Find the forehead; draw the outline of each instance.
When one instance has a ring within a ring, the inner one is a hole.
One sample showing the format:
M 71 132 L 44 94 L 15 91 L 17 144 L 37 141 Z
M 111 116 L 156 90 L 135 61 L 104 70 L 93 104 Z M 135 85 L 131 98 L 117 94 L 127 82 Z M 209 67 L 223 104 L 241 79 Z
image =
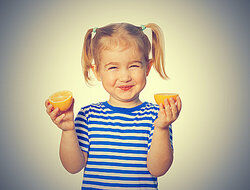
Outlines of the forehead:
M 122 61 L 126 61 L 126 60 L 130 61 L 133 59 L 137 59 L 141 60 L 142 59 L 142 55 L 141 50 L 140 52 L 138 46 L 135 41 L 136 40 L 128 39 L 108 39 L 103 45 L 99 52 L 100 56 L 100 61 L 101 63 L 105 63 L 109 61 L 117 62 Z
M 143 59 L 142 58 L 142 54 L 136 49 L 132 47 L 125 49 L 119 48 L 121 49 L 116 48 L 118 49 L 107 50 L 103 50 L 101 54 L 101 63 L 114 62 L 125 62 L 138 59 L 139 60 Z

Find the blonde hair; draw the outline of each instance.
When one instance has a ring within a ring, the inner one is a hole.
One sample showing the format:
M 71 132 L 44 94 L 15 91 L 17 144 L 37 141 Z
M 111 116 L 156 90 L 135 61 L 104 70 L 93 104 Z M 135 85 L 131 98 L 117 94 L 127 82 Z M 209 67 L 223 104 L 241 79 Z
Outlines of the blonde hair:
M 98 71 L 101 58 L 101 51 L 105 49 L 111 49 L 120 45 L 125 48 L 134 45 L 142 54 L 147 64 L 149 64 L 149 54 L 151 50 L 151 44 L 148 38 L 144 33 L 140 26 L 135 26 L 131 24 L 127 23 L 115 23 L 96 29 L 96 33 L 92 40 L 93 27 L 88 30 L 85 36 L 81 61 L 85 80 L 89 85 L 91 80 L 89 73 L 92 66 L 93 58 Z M 169 79 L 166 73 L 164 66 L 165 66 L 164 59 L 164 39 L 163 34 L 161 29 L 158 25 L 153 23 L 148 24 L 143 26 L 152 30 L 152 57 L 153 65 L 156 70 L 163 79 Z

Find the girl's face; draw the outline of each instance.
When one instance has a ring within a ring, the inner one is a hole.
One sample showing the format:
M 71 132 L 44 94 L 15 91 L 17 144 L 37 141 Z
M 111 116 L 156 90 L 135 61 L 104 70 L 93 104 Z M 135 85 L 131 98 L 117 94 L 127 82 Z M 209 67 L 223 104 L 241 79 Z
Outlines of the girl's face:
M 95 72 L 97 79 L 102 82 L 104 88 L 110 95 L 109 103 L 114 106 L 123 107 L 133 107 L 140 104 L 139 95 L 145 86 L 146 82 L 147 73 L 147 67 L 145 63 L 141 53 L 134 48 L 131 47 L 121 51 L 121 48 L 117 48 L 112 50 L 103 50 L 101 53 L 101 62 L 99 66 L 98 72 Z

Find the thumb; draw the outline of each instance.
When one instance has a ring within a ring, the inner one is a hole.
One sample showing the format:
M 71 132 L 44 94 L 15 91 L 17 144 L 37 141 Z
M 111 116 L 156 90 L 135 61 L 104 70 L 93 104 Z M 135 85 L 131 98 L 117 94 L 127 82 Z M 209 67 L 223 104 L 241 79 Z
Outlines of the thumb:
M 70 107 L 69 110 L 73 110 L 75 100 L 76 99 L 72 98 L 72 102 Z

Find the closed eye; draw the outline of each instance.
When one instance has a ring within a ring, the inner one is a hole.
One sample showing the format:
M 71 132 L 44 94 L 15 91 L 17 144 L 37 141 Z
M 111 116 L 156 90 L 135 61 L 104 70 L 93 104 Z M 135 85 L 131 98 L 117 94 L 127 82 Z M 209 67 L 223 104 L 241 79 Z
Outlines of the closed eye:
M 108 70 L 112 70 L 118 68 L 114 66 L 113 67 L 109 67 Z
M 129 67 L 141 67 L 138 65 L 132 65 Z

